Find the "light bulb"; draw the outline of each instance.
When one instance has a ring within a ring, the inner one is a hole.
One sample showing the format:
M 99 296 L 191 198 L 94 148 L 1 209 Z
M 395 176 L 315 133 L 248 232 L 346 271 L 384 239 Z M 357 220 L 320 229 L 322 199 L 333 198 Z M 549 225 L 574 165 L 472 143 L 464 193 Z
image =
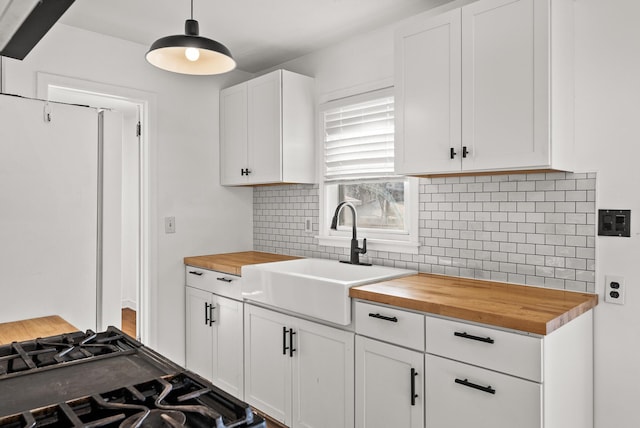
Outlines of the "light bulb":
M 199 49 L 191 47 L 187 48 L 186 47 L 185 54 L 186 58 L 190 61 L 197 61 L 199 58 L 200 54 Z

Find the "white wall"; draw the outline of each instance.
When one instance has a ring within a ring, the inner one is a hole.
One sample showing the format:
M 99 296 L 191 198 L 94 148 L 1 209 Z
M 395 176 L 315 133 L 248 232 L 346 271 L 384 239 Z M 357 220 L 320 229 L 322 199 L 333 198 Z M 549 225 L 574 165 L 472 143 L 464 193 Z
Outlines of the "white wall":
M 626 302 L 624 307 L 601 302 L 595 310 L 595 387 L 596 395 L 595 412 L 597 428 L 635 428 L 640 426 L 638 407 L 640 400 L 640 292 L 640 192 L 637 187 L 640 182 L 640 29 L 637 22 L 640 11 L 640 3 L 636 0 L 578 0 L 576 4 L 576 135 L 578 146 L 578 163 L 581 168 L 597 171 L 597 208 L 632 209 L 631 238 L 598 237 L 596 244 L 596 257 L 597 289 L 602 298 L 605 274 L 623 275 L 626 285 Z
M 232 79 L 244 78 L 244 73 L 238 72 L 215 77 L 184 76 L 159 70 L 146 63 L 143 56 L 149 47 L 57 24 L 22 62 L 4 58 L 4 92 L 33 97 L 36 93 L 36 72 L 44 72 L 155 93 L 157 102 L 150 125 L 154 131 L 150 143 L 152 154 L 153 221 L 152 240 L 151 278 L 152 332 L 149 344 L 180 364 L 184 362 L 184 285 L 183 256 L 252 249 L 251 189 L 230 189 L 219 186 L 218 159 L 218 91 Z M 176 216 L 176 234 L 163 234 L 164 216 Z
M 595 407 L 595 428 L 637 428 L 640 424 L 640 416 L 637 410 L 640 394 L 640 289 L 637 285 L 640 281 L 640 189 L 640 86 L 640 26 L 636 23 L 640 12 L 640 2 L 636 0 L 575 0 L 576 69 L 576 140 L 577 172 L 597 172 L 597 208 L 632 209 L 632 238 L 596 238 L 596 289 L 602 299 L 595 311 Z M 340 45 L 285 63 L 281 67 L 315 77 L 319 101 L 346 95 L 393 81 L 393 28 L 383 29 L 345 42 Z M 604 274 L 623 275 L 626 282 L 626 304 L 622 306 L 603 303 Z

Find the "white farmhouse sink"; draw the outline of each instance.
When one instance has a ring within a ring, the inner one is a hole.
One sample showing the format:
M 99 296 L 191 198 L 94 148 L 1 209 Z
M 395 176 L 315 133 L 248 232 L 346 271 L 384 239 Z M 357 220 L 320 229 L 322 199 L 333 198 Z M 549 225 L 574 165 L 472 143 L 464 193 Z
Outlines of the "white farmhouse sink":
M 311 317 L 342 325 L 349 325 L 351 321 L 351 300 L 348 295 L 350 287 L 391 279 L 416 273 L 416 271 L 379 266 L 350 265 L 333 260 L 307 258 L 287 261 L 250 265 L 242 267 L 242 294 L 244 299 L 258 302 Z

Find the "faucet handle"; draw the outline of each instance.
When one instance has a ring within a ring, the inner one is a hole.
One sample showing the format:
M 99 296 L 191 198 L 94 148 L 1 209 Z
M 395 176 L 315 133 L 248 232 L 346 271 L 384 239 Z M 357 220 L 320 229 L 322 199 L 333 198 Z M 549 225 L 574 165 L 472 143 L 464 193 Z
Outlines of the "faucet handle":
M 366 239 L 367 238 L 363 238 L 363 246 L 360 250 L 361 255 L 362 254 L 365 254 L 367 252 Z

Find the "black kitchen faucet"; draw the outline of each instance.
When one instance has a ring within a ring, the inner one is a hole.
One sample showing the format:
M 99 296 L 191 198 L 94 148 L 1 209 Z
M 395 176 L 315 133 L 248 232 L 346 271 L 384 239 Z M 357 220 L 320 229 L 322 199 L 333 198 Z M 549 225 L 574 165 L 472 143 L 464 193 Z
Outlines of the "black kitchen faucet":
M 358 248 L 357 231 L 357 215 L 355 207 L 351 202 L 344 201 L 339 204 L 336 209 L 331 224 L 331 229 L 337 230 L 338 217 L 340 212 L 345 205 L 351 209 L 352 215 L 352 237 L 350 247 L 350 261 L 341 261 L 342 263 L 346 263 L 358 265 L 363 265 L 370 266 L 370 263 L 361 263 L 359 260 L 359 255 L 367 253 L 366 244 L 366 238 L 363 239 L 363 248 Z

